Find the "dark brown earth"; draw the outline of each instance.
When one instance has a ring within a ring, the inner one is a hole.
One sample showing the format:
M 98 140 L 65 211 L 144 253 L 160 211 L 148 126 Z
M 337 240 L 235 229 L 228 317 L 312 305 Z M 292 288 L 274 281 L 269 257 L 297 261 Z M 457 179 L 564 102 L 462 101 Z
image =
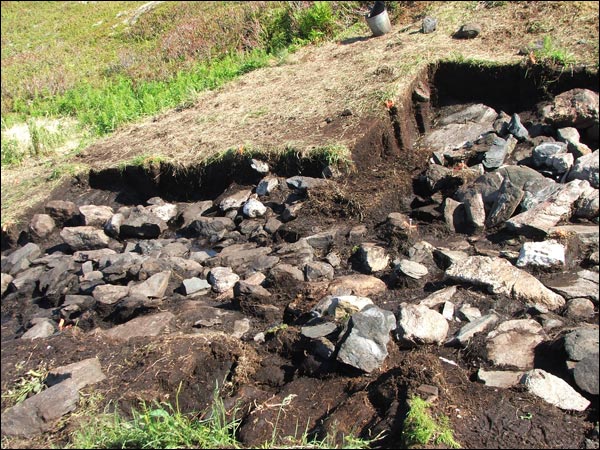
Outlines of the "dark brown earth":
M 255 447 L 270 439 L 275 421 L 281 437 L 307 429 L 310 436 L 321 437 L 333 430 L 366 438 L 380 437 L 372 446 L 396 449 L 403 445 L 400 436 L 407 411 L 407 400 L 423 383 L 439 387 L 439 398 L 433 402 L 433 414 L 448 416 L 455 438 L 463 448 L 586 448 L 586 442 L 598 420 L 598 397 L 590 398 L 592 404 L 586 412 L 565 412 L 518 388 L 494 389 L 474 381 L 477 368 L 489 368 L 483 340 L 474 339 L 466 349 L 428 346 L 402 350 L 394 340 L 388 344 L 389 355 L 382 367 L 367 375 L 337 363 L 319 364 L 303 350 L 304 343 L 299 333 L 301 313 L 306 312 L 322 297 L 318 282 L 271 286 L 275 304 L 285 309 L 284 317 L 252 317 L 252 328 L 241 341 L 217 330 L 199 333 L 191 326 L 202 317 L 202 304 L 234 313 L 225 320 L 222 328 L 243 315 L 230 300 L 221 300 L 214 293 L 192 301 L 177 293 L 163 301 L 160 306 L 134 313 L 138 315 L 167 310 L 177 317 L 168 334 L 152 338 L 134 338 L 124 344 L 113 342 L 92 330 L 112 326 L 120 321 L 93 315 L 49 338 L 27 342 L 17 338 L 31 314 L 48 309 L 46 305 L 2 302 L 2 392 L 6 391 L 20 376 L 43 365 L 52 368 L 96 356 L 108 378 L 85 391 L 102 394 L 101 408 L 117 405 L 125 415 L 142 401 L 177 401 L 182 412 L 203 412 L 211 405 L 216 384 L 231 413 L 237 405 L 236 417 L 242 420 L 238 437 L 245 447 Z M 348 228 L 363 223 L 368 231 L 362 240 L 384 244 L 393 258 L 401 256 L 411 242 L 422 240 L 451 247 L 466 240 L 466 236 L 451 234 L 441 222 L 416 221 L 414 235 L 399 243 L 381 225 L 390 212 L 410 212 L 415 177 L 424 169 L 429 154 L 426 149 L 403 150 L 394 121 L 364 120 L 364 137 L 353 150 L 354 168 L 337 180 L 333 189 L 312 191 L 299 218 L 285 225 L 278 237 L 307 236 L 340 224 Z M 113 171 L 70 182 L 53 193 L 52 199 L 72 200 L 79 205 L 94 204 L 120 205 L 141 203 L 155 194 L 167 200 L 188 201 L 193 176 L 169 179 L 168 170 L 158 170 L 152 178 L 138 168 L 129 168 L 127 174 L 137 189 Z M 384 294 L 370 297 L 377 306 L 396 312 L 401 302 L 414 302 L 445 285 L 442 270 L 430 266 L 430 281 L 424 286 L 396 286 L 388 272 L 381 277 L 390 287 Z M 487 294 L 469 286 L 461 289 L 462 299 L 472 299 L 485 313 L 492 308 L 507 318 L 525 318 L 524 306 L 503 296 Z M 251 184 L 252 180 L 234 165 L 213 171 L 229 174 L 219 186 L 205 184 L 211 173 L 204 172 L 204 191 L 196 197 L 215 198 L 228 187 Z M 30 441 L 12 440 L 11 447 L 63 446 L 81 418 L 74 417 L 61 423 L 53 434 Z M 518 250 L 519 244 L 496 243 L 491 234 L 469 238 L 479 251 Z M 336 275 L 353 274 L 351 256 L 355 242 L 341 241 L 333 245 L 344 261 Z M 282 167 L 278 175 L 314 174 L 318 165 L 306 163 Z M 544 359 L 544 370 L 564 376 L 564 360 L 557 355 L 556 360 Z M 267 335 L 265 344 L 254 343 L 252 336 L 282 322 L 288 327 Z M 56 234 L 40 245 L 46 250 L 62 242 Z M 552 335 L 546 345 L 551 348 L 561 337 Z M 452 324 L 449 333 L 454 333 L 459 325 Z M 186 189 L 175 189 L 179 180 Z M 589 322 L 598 322 L 598 313 Z M 2 411 L 8 406 L 2 398 Z M 506 112 L 525 112 L 524 108 Z

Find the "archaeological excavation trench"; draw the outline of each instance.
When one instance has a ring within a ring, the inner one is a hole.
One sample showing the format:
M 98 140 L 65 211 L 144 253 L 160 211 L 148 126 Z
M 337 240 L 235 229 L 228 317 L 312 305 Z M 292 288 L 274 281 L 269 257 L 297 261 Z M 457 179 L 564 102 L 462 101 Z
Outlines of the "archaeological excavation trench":
M 412 396 L 428 399 L 436 415 L 447 416 L 457 441 L 465 448 L 598 448 L 598 74 L 583 70 L 559 73 L 518 66 L 480 67 L 440 62 L 417 76 L 407 97 L 389 104 L 384 119 L 364 119 L 364 133 L 352 150 L 353 164 L 330 165 L 326 155 L 300 160 L 294 151 L 277 156 L 231 152 L 211 164 L 182 168 L 163 163 L 92 171 L 86 179 L 71 180 L 27 216 L 28 229 L 2 232 L 2 392 L 28 370 L 48 367 L 47 388 L 15 407 L 2 398 L 2 435 L 30 438 L 50 431 L 58 419 L 77 410 L 81 396 L 96 391 L 127 415 L 141 401 L 174 401 L 176 393 L 182 413 L 203 411 L 211 405 L 216 386 L 229 412 L 241 420 L 236 437 L 244 447 L 256 447 L 272 439 L 274 423 L 281 438 L 305 428 L 310 437 L 354 435 L 375 440 L 373 446 L 393 448 L 408 444 L 402 432 Z M 72 429 L 66 424 L 56 438 L 64 440 Z

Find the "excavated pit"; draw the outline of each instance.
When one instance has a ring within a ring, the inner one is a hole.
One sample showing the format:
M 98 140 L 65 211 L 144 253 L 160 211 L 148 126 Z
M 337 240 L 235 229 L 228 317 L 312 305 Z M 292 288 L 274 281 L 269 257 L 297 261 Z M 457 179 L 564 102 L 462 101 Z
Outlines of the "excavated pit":
M 332 359 L 324 362 L 312 354 L 312 343 L 298 332 L 310 318 L 310 309 L 325 295 L 327 285 L 268 277 L 264 285 L 273 295 L 267 300 L 256 294 L 231 299 L 212 293 L 191 300 L 171 281 L 172 295 L 159 304 L 153 302 L 104 305 L 79 317 L 77 324 L 86 335 L 61 333 L 49 338 L 51 345 L 35 347 L 38 353 L 23 366 L 25 370 L 47 357 L 56 365 L 72 363 L 70 349 L 77 344 L 77 360 L 98 355 L 103 365 L 114 364 L 109 380 L 99 387 L 108 400 L 117 400 L 127 409 L 136 405 L 138 400 L 171 399 L 180 388 L 182 412 L 198 411 L 210 405 L 215 380 L 225 380 L 228 407 L 237 405 L 242 419 L 238 437 L 246 446 L 257 446 L 272 435 L 272 424 L 280 418 L 278 406 L 293 397 L 294 414 L 279 421 L 281 435 L 293 434 L 298 423 L 306 425 L 309 437 L 322 437 L 331 430 L 368 437 L 386 432 L 376 445 L 398 449 L 407 409 L 406 400 L 425 384 L 439 387 L 436 409 L 449 417 L 457 439 L 466 448 L 526 448 L 583 446 L 598 415 L 598 396 L 586 395 L 593 405 L 584 413 L 565 413 L 518 388 L 499 391 L 475 382 L 477 367 L 492 368 L 482 337 L 465 349 L 443 346 L 402 347 L 390 340 L 387 361 L 370 375 Z M 432 153 L 422 142 L 443 115 L 475 102 L 535 121 L 535 107 L 572 88 L 597 89 L 598 74 L 583 70 L 564 73 L 518 66 L 483 67 L 441 62 L 422 71 L 412 83 L 407 95 L 388 107 L 384 118 L 365 118 L 362 123 L 362 136 L 352 148 L 353 167 L 340 167 L 342 173 L 328 185 L 300 193 L 283 188 L 264 202 L 278 218 L 284 213 L 286 203 L 304 202 L 297 218 L 285 221 L 270 237 L 248 230 L 227 240 L 274 248 L 338 228 L 344 231 L 314 251 L 317 261 L 336 251 L 341 260 L 335 276 L 354 275 L 362 269 L 356 250 L 360 242 L 376 242 L 393 258 L 406 258 L 409 248 L 419 241 L 477 255 L 495 255 L 518 250 L 523 239 L 508 242 L 494 230 L 472 237 L 449 230 L 432 193 L 422 186 L 422 177 Z M 209 200 L 215 203 L 243 188 L 252 189 L 264 176 L 250 167 L 250 156 L 231 151 L 215 162 L 183 168 L 164 163 L 91 171 L 86 179 L 70 180 L 53 193 L 50 199 L 71 200 L 78 206 L 93 204 L 114 207 L 142 205 L 155 196 L 178 205 Z M 48 299 L 38 285 L 32 295 L 35 301 L 28 305 L 10 289 L 2 301 L 3 382 L 17 376 L 16 364 L 29 349 L 19 338 L 33 315 L 55 316 L 61 305 L 60 295 Z M 430 260 L 427 283 L 400 276 L 388 267 L 376 276 L 385 282 L 386 291 L 370 296 L 380 308 L 396 313 L 403 302 L 412 303 L 447 285 L 442 262 Z M 84 337 L 94 329 L 106 330 L 160 310 L 174 312 L 178 330 L 184 336 L 170 335 L 168 339 L 139 337 L 125 344 Z M 290 152 L 280 155 L 255 155 L 269 164 L 271 174 L 280 178 L 298 175 L 321 178 L 329 163 L 323 156 L 305 160 Z M 491 295 L 481 288 L 461 286 L 461 303 L 477 304 L 485 312 L 496 310 L 506 318 L 526 317 L 528 306 L 503 294 Z M 207 337 L 208 344 L 183 337 L 210 328 L 231 335 L 235 318 L 250 317 L 252 322 L 243 339 Z M 32 239 L 26 230 L 9 233 L 2 232 L 3 254 Z M 536 357 L 544 369 L 567 378 L 568 370 L 557 366 L 563 355 L 547 359 L 541 346 Z M 33 239 L 43 250 L 68 252 L 57 232 L 43 240 Z M 400 232 L 385 220 L 392 211 L 411 216 L 409 227 Z M 181 220 L 174 220 L 162 238 L 179 239 Z M 228 243 L 203 241 L 200 247 L 216 252 L 225 250 Z M 560 336 L 552 332 L 543 345 L 556 347 Z M 232 218 L 238 228 L 249 222 L 239 214 Z M 576 327 L 581 321 L 561 316 L 566 326 Z M 120 239 L 146 251 L 142 240 Z M 459 181 L 442 192 L 446 198 L 460 186 Z M 582 323 L 593 324 L 598 320 L 598 310 Z M 211 218 L 222 215 L 215 206 L 205 214 Z M 451 320 L 449 334 L 457 332 L 461 325 Z M 328 337 L 343 340 L 345 333 L 339 330 Z M 27 220 L 44 209 L 42 205 L 28 213 Z M 207 320 L 205 311 L 220 313 Z M 263 331 L 263 344 L 253 337 Z M 201 319 L 218 325 L 197 325 Z M 552 278 L 552 273 L 541 272 L 540 277 Z M 598 144 L 582 138 L 590 147 Z

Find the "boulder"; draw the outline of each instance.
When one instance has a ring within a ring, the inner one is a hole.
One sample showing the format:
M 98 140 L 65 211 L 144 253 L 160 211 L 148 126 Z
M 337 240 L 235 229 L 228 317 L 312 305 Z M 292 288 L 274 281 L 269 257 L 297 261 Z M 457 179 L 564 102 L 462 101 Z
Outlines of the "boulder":
M 116 326 L 108 330 L 101 331 L 105 336 L 112 339 L 126 341 L 135 337 L 147 337 L 156 336 L 162 333 L 166 328 L 170 326 L 171 322 L 175 317 L 172 313 L 168 312 L 159 313 L 135 318 L 125 323 Z
M 510 320 L 502 323 L 487 335 L 487 344 L 486 344 L 488 359 L 498 366 L 511 366 L 522 369 L 529 369 L 534 367 L 534 350 L 544 339 L 542 331 L 542 326 L 533 319 L 521 319 L 519 320 Z
M 56 385 L 67 379 L 72 380 L 78 389 L 82 389 L 87 386 L 100 382 L 106 379 L 106 375 L 102 372 L 100 362 L 97 357 L 93 357 L 53 369 L 49 372 L 45 382 L 50 387 Z
M 121 238 L 157 239 L 168 227 L 165 221 L 157 216 L 148 212 L 133 211 L 127 219 L 121 224 L 119 234 Z
M 365 270 L 368 274 L 385 270 L 388 266 L 390 259 L 384 248 L 373 243 L 362 243 L 357 251 L 357 256 L 363 270 Z
M 28 243 L 10 253 L 7 257 L 3 257 L 1 261 L 1 269 L 3 273 L 14 274 L 26 269 L 30 266 L 31 261 L 39 257 L 41 253 L 40 247 L 34 243 Z
M 578 387 L 583 391 L 594 396 L 598 396 L 599 392 L 599 354 L 596 352 L 586 356 L 577 363 L 573 371 L 574 380 Z
M 564 336 L 564 345 L 567 356 L 570 360 L 579 361 L 583 359 L 587 356 L 599 352 L 599 332 L 598 328 L 585 328 L 581 327 L 570 332 Z
M 83 217 L 83 224 L 87 226 L 99 227 L 102 228 L 108 220 L 110 220 L 114 213 L 114 209 L 109 206 L 101 205 L 85 205 L 79 207 L 80 212 Z
M 524 243 L 520 251 L 518 259 L 516 263 L 517 267 L 524 267 L 528 266 L 546 268 L 552 268 L 563 267 L 565 264 L 565 246 L 562 244 L 554 240 L 547 240 L 549 241 L 535 242 L 528 242 Z
M 251 218 L 262 217 L 266 213 L 267 209 L 265 205 L 258 200 L 250 198 L 244 205 L 243 208 L 243 214 L 247 217 Z
M 422 305 L 418 305 L 402 303 L 400 307 L 397 328 L 397 336 L 399 341 L 404 344 L 411 346 L 418 344 L 440 344 L 445 341 L 449 328 L 447 321 L 441 314 Z
M 592 153 L 577 158 L 571 170 L 568 175 L 567 180 L 585 180 L 589 182 L 591 186 L 597 189 L 600 187 L 599 170 L 599 150 L 597 150 Z
M 520 382 L 531 393 L 541 398 L 545 401 L 561 409 L 568 410 L 583 411 L 590 405 L 589 401 L 579 394 L 564 380 L 541 369 L 534 369 L 525 373 Z
M 215 267 L 209 272 L 208 280 L 211 285 L 213 290 L 218 293 L 222 293 L 232 288 L 240 279 L 238 275 L 234 273 L 230 267 Z
M 45 206 L 45 212 L 53 218 L 59 226 L 68 224 L 71 225 L 78 225 L 80 224 L 72 223 L 79 219 L 80 214 L 79 209 L 76 204 L 70 201 L 55 200 L 48 202 Z
M 585 89 L 576 88 L 557 95 L 554 99 L 552 103 L 542 108 L 542 116 L 546 122 L 557 128 L 572 127 L 583 129 L 591 127 L 599 122 L 599 98 L 598 93 Z
M 219 208 L 223 211 L 228 211 L 234 209 L 239 209 L 243 204 L 247 202 L 251 194 L 251 190 L 242 190 L 227 196 L 222 199 L 219 203 Z
M 55 221 L 50 215 L 46 214 L 35 214 L 32 218 L 29 224 L 29 231 L 35 238 L 42 239 L 46 237 L 52 233 L 56 227 Z

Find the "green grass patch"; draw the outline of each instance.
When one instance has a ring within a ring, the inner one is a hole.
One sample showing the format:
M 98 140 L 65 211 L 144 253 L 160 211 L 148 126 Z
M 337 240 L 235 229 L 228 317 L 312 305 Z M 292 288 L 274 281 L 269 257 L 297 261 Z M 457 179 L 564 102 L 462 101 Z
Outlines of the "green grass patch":
M 431 443 L 438 445 L 442 444 L 449 448 L 460 448 L 460 444 L 454 439 L 452 431 L 449 424 L 449 420 L 445 415 L 435 420 L 429 412 L 430 404 L 418 396 L 414 396 L 409 400 L 410 410 L 405 420 L 402 435 L 402 441 L 407 448 L 419 445 L 427 445 Z
M 537 63 L 565 66 L 570 66 L 575 64 L 575 59 L 572 53 L 567 50 L 556 45 L 550 36 L 544 36 L 541 48 L 533 50 L 533 54 L 537 61 Z

